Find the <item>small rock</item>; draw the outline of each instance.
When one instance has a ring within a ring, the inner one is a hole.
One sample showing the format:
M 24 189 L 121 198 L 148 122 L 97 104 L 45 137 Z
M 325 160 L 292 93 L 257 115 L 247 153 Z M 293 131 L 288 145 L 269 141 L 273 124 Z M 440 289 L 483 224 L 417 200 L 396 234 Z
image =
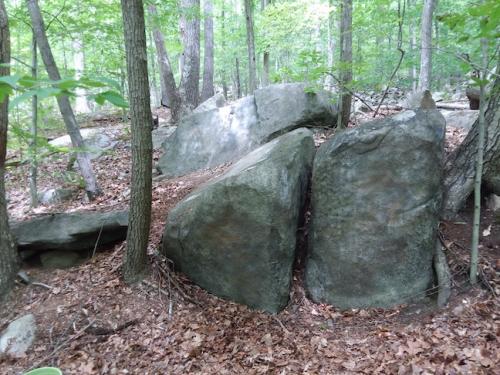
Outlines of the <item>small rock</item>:
M 41 204 L 51 204 L 63 202 L 71 199 L 76 190 L 71 189 L 59 188 L 55 188 L 47 190 L 38 193 L 38 199 Z
M 495 211 L 499 211 L 500 209 L 500 196 L 499 196 L 495 194 L 491 194 L 487 199 L 487 206 L 490 210 Z
M 10 323 L 0 338 L 0 353 L 4 353 L 16 358 L 23 357 L 31 346 L 35 338 L 36 330 L 36 324 L 34 316 L 32 314 L 28 314 Z

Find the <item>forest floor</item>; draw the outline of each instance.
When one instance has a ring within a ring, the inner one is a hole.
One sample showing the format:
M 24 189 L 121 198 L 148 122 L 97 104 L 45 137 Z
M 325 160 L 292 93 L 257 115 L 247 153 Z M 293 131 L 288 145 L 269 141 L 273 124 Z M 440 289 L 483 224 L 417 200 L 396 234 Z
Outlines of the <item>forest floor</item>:
M 303 288 L 301 269 L 296 269 L 288 307 L 277 316 L 253 311 L 243 306 L 220 299 L 204 291 L 182 276 L 168 271 L 165 261 L 156 255 L 167 214 L 174 205 L 199 185 L 224 171 L 225 166 L 174 179 L 154 182 L 152 227 L 150 244 L 151 276 L 144 282 L 130 287 L 123 283 L 120 272 L 124 243 L 97 254 L 82 265 L 66 270 L 25 269 L 31 278 L 47 286 L 17 284 L 6 303 L 0 309 L 0 331 L 13 319 L 27 313 L 34 313 L 38 326 L 37 341 L 26 357 L 18 359 L 0 357 L 0 374 L 17 374 L 34 367 L 49 365 L 60 367 L 64 374 L 375 374 L 496 374 L 500 369 L 499 326 L 500 260 L 500 225 L 491 211 L 483 210 L 480 266 L 482 283 L 472 288 L 467 281 L 468 259 L 472 214 L 469 205 L 460 215 L 460 221 L 441 223 L 441 230 L 453 278 L 453 296 L 445 308 L 435 308 L 435 290 L 430 290 L 425 302 L 400 306 L 390 309 L 358 309 L 343 311 L 308 301 Z M 105 194 L 93 203 L 86 202 L 82 190 L 71 202 L 34 209 L 29 208 L 27 165 L 12 169 L 7 176 L 10 215 L 17 220 L 44 213 L 80 210 L 113 210 L 127 207 L 129 197 L 130 151 L 126 132 L 115 151 L 93 163 Z M 67 156 L 55 156 L 41 164 L 40 188 L 60 186 L 60 175 L 66 167 Z M 453 150 L 465 135 L 459 130 L 449 129 L 447 133 L 447 151 Z M 315 135 L 318 144 L 332 135 L 332 131 Z

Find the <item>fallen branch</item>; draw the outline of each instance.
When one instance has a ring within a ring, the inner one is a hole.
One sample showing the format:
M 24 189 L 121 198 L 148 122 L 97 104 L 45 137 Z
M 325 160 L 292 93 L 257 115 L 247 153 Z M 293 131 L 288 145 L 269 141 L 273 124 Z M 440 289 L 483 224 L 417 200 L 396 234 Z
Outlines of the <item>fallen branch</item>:
M 436 106 L 439 109 L 458 110 L 465 110 L 469 109 L 469 105 L 463 104 L 455 104 L 438 102 L 437 101 Z
M 128 321 L 120 325 L 115 328 L 108 327 L 104 327 L 92 326 L 87 329 L 88 333 L 98 336 L 108 335 L 115 334 L 125 329 L 138 323 L 139 319 L 134 319 L 129 321 Z

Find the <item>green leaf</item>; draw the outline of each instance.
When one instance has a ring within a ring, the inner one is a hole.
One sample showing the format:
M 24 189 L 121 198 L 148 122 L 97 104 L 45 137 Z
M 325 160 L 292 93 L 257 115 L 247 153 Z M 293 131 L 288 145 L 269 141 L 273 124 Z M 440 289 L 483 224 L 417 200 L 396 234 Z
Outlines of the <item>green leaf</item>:
M 128 104 L 122 96 L 118 93 L 114 91 L 106 91 L 101 93 L 100 93 L 95 96 L 95 100 L 97 103 L 102 105 L 105 101 L 109 101 L 112 104 L 118 107 L 122 108 L 126 108 L 129 106 Z
M 21 78 L 21 76 L 16 74 L 8 76 L 1 76 L 0 78 L 0 82 L 4 83 L 12 87 L 13 88 L 15 88 L 18 82 Z

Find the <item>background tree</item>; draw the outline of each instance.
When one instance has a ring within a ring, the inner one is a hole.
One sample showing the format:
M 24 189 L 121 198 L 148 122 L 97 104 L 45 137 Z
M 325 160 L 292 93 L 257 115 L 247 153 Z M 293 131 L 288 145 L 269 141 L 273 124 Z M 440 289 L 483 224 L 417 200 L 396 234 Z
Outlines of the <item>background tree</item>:
M 199 101 L 200 56 L 200 0 L 180 0 L 180 13 L 181 11 L 180 23 L 181 35 L 184 47 L 182 67 L 182 74 L 180 86 L 180 95 L 182 100 L 184 111 L 189 112 L 197 106 Z
M 10 232 L 5 192 L 5 163 L 7 144 L 8 118 L 8 94 L 0 99 L 0 300 L 4 298 L 12 285 L 18 268 L 18 259 L 17 248 Z M 8 76 L 10 73 L 10 38 L 7 13 L 4 0 L 0 0 L 0 76 Z
M 69 100 L 68 96 L 64 94 L 57 96 L 58 105 L 73 146 L 77 149 L 76 156 L 80 171 L 85 182 L 85 187 L 89 199 L 92 199 L 101 193 L 94 174 L 92 168 L 89 155 L 85 150 L 85 145 L 81 133 Z M 38 46 L 48 74 L 51 80 L 56 81 L 60 81 L 61 77 L 52 53 L 47 37 L 44 23 L 37 0 L 26 0 Z
M 346 128 L 349 122 L 352 98 L 352 94 L 347 90 L 350 89 L 353 74 L 352 71 L 352 0 L 342 0 L 341 11 L 340 45 L 341 47 L 340 53 L 341 75 L 341 94 L 339 102 L 339 119 L 338 126 L 341 128 Z
M 151 217 L 152 183 L 152 141 L 150 128 L 152 121 L 148 75 L 147 54 L 144 13 L 142 0 L 121 0 L 123 18 L 129 92 L 131 121 L 132 169 L 130 205 L 126 252 L 123 265 L 124 280 L 130 284 L 141 279 L 147 270 L 147 247 L 148 243 Z
M 214 95 L 214 44 L 213 7 L 212 0 L 204 0 L 204 59 L 203 80 L 203 84 L 201 96 L 201 103 Z
M 433 14 L 437 0 L 424 0 L 424 4 L 421 25 L 421 53 L 420 70 L 418 88 L 419 91 L 429 90 L 431 83 L 432 61 L 432 36 Z
M 244 0 L 245 15 L 246 23 L 247 40 L 248 60 L 248 69 L 249 73 L 248 80 L 248 90 L 249 94 L 253 94 L 257 86 L 256 59 L 255 54 L 254 29 L 253 10 L 253 0 Z

